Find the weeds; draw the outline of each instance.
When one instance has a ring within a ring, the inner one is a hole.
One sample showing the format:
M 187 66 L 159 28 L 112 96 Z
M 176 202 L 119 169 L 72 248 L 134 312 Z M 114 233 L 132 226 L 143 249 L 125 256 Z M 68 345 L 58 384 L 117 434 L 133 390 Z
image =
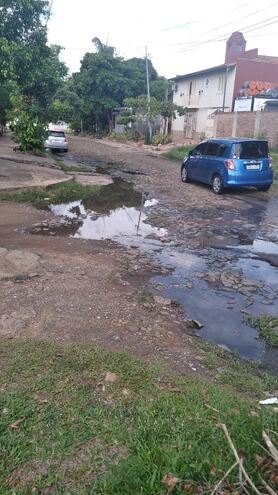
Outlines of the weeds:
M 266 390 L 271 391 L 275 391 L 278 387 L 278 379 L 264 371 L 258 361 L 241 362 L 236 354 L 225 351 L 202 340 L 198 340 L 195 345 L 205 353 L 201 363 L 209 370 L 212 372 L 216 381 L 223 384 L 228 385 L 241 392 L 257 396 L 258 398 L 262 396 Z
M 182 161 L 185 156 L 188 152 L 190 150 L 195 146 L 193 145 L 190 146 L 183 146 L 171 148 L 171 149 L 162 155 L 166 157 L 167 158 L 173 160 L 177 160 L 180 162 Z
M 257 317 L 246 316 L 246 320 L 249 325 L 255 328 L 258 328 L 260 337 L 270 346 L 278 347 L 278 318 L 270 315 L 261 315 Z
M 97 194 L 102 186 L 97 185 L 91 186 L 85 186 L 71 181 L 64 183 L 50 186 L 43 190 L 33 189 L 15 193 L 0 193 L 0 200 L 4 200 L 20 202 L 30 202 L 36 206 L 45 207 L 49 204 L 61 203 L 79 199 L 85 199 L 93 194 Z
M 261 408 L 254 402 L 244 400 L 234 393 L 217 384 L 173 374 L 162 368 L 151 368 L 142 361 L 121 353 L 106 352 L 87 343 L 63 347 L 50 342 L 28 341 L 2 343 L 0 350 L 1 373 L 0 424 L 2 454 L 0 458 L 0 493 L 4 495 L 38 493 L 119 495 L 165 493 L 165 477 L 169 473 L 181 480 L 190 480 L 191 485 L 215 485 L 235 460 L 218 423 L 225 423 L 237 448 L 245 451 L 245 468 L 256 484 L 261 484 L 254 456 L 263 452 L 256 442 L 260 443 L 263 429 L 277 430 L 277 416 L 271 409 Z M 173 495 L 183 494 L 183 483 L 174 487 Z M 228 478 L 231 483 L 238 481 L 236 472 Z M 113 375 L 113 381 L 106 381 L 107 374 Z

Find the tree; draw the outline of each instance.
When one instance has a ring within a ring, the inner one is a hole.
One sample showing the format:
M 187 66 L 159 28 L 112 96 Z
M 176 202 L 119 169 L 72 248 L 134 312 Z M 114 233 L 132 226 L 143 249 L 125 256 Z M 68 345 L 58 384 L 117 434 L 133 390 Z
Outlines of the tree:
M 83 118 L 86 128 L 90 130 L 112 130 L 112 125 L 113 109 L 122 105 L 123 99 L 133 94 L 133 80 L 131 77 L 130 72 L 126 69 L 125 62 L 121 57 L 116 56 L 110 51 L 102 51 L 95 53 L 86 53 L 81 63 L 81 68 L 79 73 L 75 77 L 75 85 L 78 96 L 83 99 Z
M 45 24 L 49 14 L 48 0 L 1 0 L 0 19 L 0 38 L 4 38 L 11 43 L 23 42 L 23 43 L 28 41 L 34 32 L 39 31 L 46 31 Z
M 47 117 L 47 108 L 51 103 L 57 90 L 61 85 L 67 73 L 67 68 L 59 59 L 60 47 L 47 45 L 47 30 L 46 25 L 49 14 L 48 0 L 2 0 L 0 11 L 0 82 L 9 83 L 12 90 L 8 101 L 14 101 L 17 109 L 22 111 L 25 116 L 21 121 L 28 122 L 27 113 L 31 119 L 37 117 L 43 123 Z
M 142 95 L 135 98 L 129 98 L 125 99 L 123 103 L 127 107 L 131 109 L 130 116 L 139 115 L 150 118 L 158 116 L 162 116 L 163 119 L 162 134 L 165 135 L 168 133 L 168 129 L 169 121 L 176 117 L 176 114 L 184 115 L 185 111 L 183 107 L 177 105 L 170 101 L 159 101 L 157 98 L 153 97 L 150 98 L 150 113 L 148 110 L 148 103 L 147 96 Z
M 92 40 L 92 41 L 95 46 L 97 53 L 103 53 L 108 54 L 113 56 L 115 53 L 115 48 L 107 45 L 104 45 L 99 38 L 95 37 Z
M 126 60 L 116 55 L 115 48 L 107 45 L 103 44 L 99 38 L 93 38 L 93 42 L 96 48 L 96 53 L 86 53 L 81 62 L 81 66 L 80 71 L 73 76 L 72 80 L 75 94 L 82 104 L 79 107 L 84 126 L 88 130 L 101 132 L 111 130 L 113 121 L 113 109 L 123 106 L 123 100 L 128 97 L 136 97 L 146 92 L 146 67 L 144 58 L 133 58 Z M 156 81 L 158 76 L 151 62 L 149 62 L 149 72 L 151 81 Z

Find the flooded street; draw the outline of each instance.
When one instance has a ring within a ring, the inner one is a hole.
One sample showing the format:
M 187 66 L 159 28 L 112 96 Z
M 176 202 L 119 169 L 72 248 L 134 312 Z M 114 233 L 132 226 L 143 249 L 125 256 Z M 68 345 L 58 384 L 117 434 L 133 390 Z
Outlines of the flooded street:
M 274 323 L 272 333 L 277 336 L 278 297 L 278 198 L 275 188 L 267 194 L 250 189 L 228 191 L 220 196 L 214 195 L 208 187 L 197 184 L 181 184 L 179 164 L 126 145 L 121 148 L 100 140 L 72 137 L 65 164 L 76 180 L 99 185 L 91 192 L 67 201 L 52 201 L 46 196 L 41 209 L 25 203 L 1 202 L 2 249 L 11 266 L 9 278 L 2 281 L 0 334 L 12 338 L 34 337 L 69 342 L 92 340 L 101 346 L 124 350 L 149 359 L 161 359 L 172 368 L 183 372 L 204 373 L 202 341 L 213 343 L 232 356 L 236 353 L 243 361 L 258 360 L 270 373 L 278 375 L 278 349 L 275 336 L 270 346 L 253 325 L 252 317 L 269 315 Z M 36 268 L 28 268 L 29 251 L 36 257 Z
M 176 301 L 183 308 L 185 320 L 199 320 L 201 328 L 193 331 L 195 335 L 217 345 L 230 352 L 234 352 L 244 359 L 258 360 L 270 372 L 278 375 L 278 348 L 271 348 L 259 337 L 257 329 L 250 326 L 245 318 L 249 315 L 256 316 L 264 314 L 278 316 L 278 271 L 278 201 L 276 197 L 256 193 L 250 190 L 228 193 L 217 199 L 223 207 L 205 209 L 196 204 L 181 207 L 161 194 L 158 187 L 146 187 L 146 172 L 131 171 L 121 164 L 116 166 L 97 163 L 97 170 L 114 175 L 114 184 L 104 187 L 101 193 L 88 201 L 76 201 L 66 204 L 50 205 L 50 209 L 54 215 L 79 220 L 70 236 L 81 239 L 112 240 L 124 246 L 137 248 L 144 254 L 148 254 L 158 264 L 170 270 L 170 274 L 153 277 L 147 285 L 153 292 Z M 204 186 L 193 185 L 195 189 L 204 194 Z M 214 197 L 210 191 L 205 191 L 213 201 Z M 91 160 L 83 160 L 88 167 Z M 130 180 L 136 183 L 135 190 Z

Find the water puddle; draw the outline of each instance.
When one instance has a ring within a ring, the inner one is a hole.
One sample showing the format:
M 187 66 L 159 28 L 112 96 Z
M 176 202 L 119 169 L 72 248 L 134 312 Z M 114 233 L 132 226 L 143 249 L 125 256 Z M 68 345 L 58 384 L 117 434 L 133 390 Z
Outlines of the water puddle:
M 146 197 L 134 189 L 132 184 L 119 178 L 114 178 L 114 183 L 101 188 L 100 192 L 84 199 L 61 204 L 53 204 L 49 206 L 58 224 L 37 227 L 34 233 L 68 235 L 72 237 L 82 239 L 103 240 L 108 239 L 127 246 L 135 245 L 153 256 L 155 261 L 171 269 L 171 275 L 160 275 L 151 279 L 150 286 L 153 290 L 179 302 L 184 309 L 186 319 L 197 319 L 204 326 L 198 331 L 198 335 L 208 341 L 222 346 L 226 349 L 239 353 L 245 359 L 259 359 L 269 371 L 278 375 L 278 349 L 270 349 L 259 339 L 257 330 L 249 326 L 244 320 L 247 313 L 256 316 L 264 313 L 278 315 L 277 297 L 278 293 L 278 272 L 276 267 L 278 259 L 278 244 L 252 235 L 256 230 L 254 224 L 231 231 L 236 245 L 225 245 L 226 237 L 222 235 L 221 245 L 204 248 L 194 252 L 187 249 L 185 244 L 181 246 L 168 242 L 168 233 L 166 229 L 152 226 L 148 221 L 148 216 L 158 203 L 156 199 Z M 258 217 L 263 224 L 272 229 L 271 224 L 275 219 L 264 216 L 260 208 L 257 208 Z M 199 229 L 194 227 L 189 236 L 198 235 Z M 221 224 L 219 236 L 224 228 Z
M 237 246 L 228 246 L 228 248 L 232 248 L 234 249 L 248 251 L 251 253 L 258 254 L 262 253 L 267 254 L 274 254 L 278 255 L 278 244 L 274 242 L 262 240 L 263 239 L 254 239 L 253 243 L 251 244 L 244 244 Z
M 250 258 L 259 259 L 267 262 L 274 267 L 278 267 L 278 243 L 261 239 L 254 239 L 251 245 L 247 243 L 235 246 L 228 246 L 227 249 L 232 249 L 239 252 L 242 252 L 245 258 Z
M 277 295 L 278 291 L 278 270 L 271 266 L 265 261 L 228 256 L 225 249 L 222 253 L 217 250 L 217 263 L 212 251 L 205 258 L 188 251 L 173 251 L 173 246 L 166 246 L 163 251 L 156 256 L 162 264 L 172 267 L 172 273 L 167 276 L 156 276 L 151 281 L 151 287 L 155 290 L 162 290 L 164 296 L 175 300 L 181 304 L 184 309 L 186 318 L 199 320 L 203 326 L 196 334 L 209 342 L 217 344 L 228 350 L 239 353 L 242 358 L 260 360 L 265 367 L 272 373 L 278 375 L 278 348 L 268 348 L 258 336 L 257 330 L 249 326 L 245 321 L 247 313 L 256 316 L 262 314 L 278 315 Z M 220 264 L 221 256 L 224 261 Z M 227 273 L 227 278 L 222 276 Z
M 130 245 L 135 243 L 141 246 L 145 243 L 148 247 L 151 245 L 155 246 L 161 237 L 164 237 L 167 233 L 166 229 L 151 226 L 147 221 L 147 210 L 158 203 L 156 199 L 145 199 L 142 194 L 134 190 L 131 184 L 117 177 L 112 184 L 101 189 L 99 194 L 95 194 L 84 199 L 61 204 L 50 204 L 49 208 L 55 216 L 73 221 L 73 228 L 71 234 L 74 238 L 98 240 L 112 240 L 124 245 Z M 44 233 L 47 233 L 47 227 L 44 227 Z M 62 228 L 64 223 L 63 221 L 60 228 Z

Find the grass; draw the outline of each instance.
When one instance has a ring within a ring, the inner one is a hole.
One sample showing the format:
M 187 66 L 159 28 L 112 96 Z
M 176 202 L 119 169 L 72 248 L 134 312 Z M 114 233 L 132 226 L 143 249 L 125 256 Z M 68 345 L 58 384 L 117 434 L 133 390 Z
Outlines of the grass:
M 92 168 L 88 166 L 80 165 L 73 163 L 69 165 L 67 165 L 61 157 L 60 157 L 55 153 L 50 151 L 46 151 L 44 155 L 55 161 L 57 168 L 65 172 L 74 172 L 72 171 L 81 172 L 92 172 Z
M 187 146 L 183 146 L 171 148 L 170 150 L 162 154 L 168 159 L 182 161 L 184 157 L 188 152 L 189 150 L 193 149 L 194 145 L 191 145 Z
M 260 337 L 269 345 L 274 347 L 278 347 L 278 318 L 270 315 L 264 315 L 264 314 L 257 317 L 253 317 L 249 316 L 246 317 L 246 321 L 254 328 L 258 328 Z M 273 329 L 276 328 L 276 331 Z
M 278 184 L 278 153 L 272 152 L 271 151 L 271 155 L 273 159 L 273 164 L 274 180 L 274 184 Z
M 233 456 L 218 423 L 225 422 L 237 448 L 245 451 L 245 465 L 254 482 L 259 484 L 258 470 L 255 461 L 255 454 L 264 454 L 256 442 L 261 442 L 262 429 L 276 430 L 278 426 L 278 416 L 268 408 L 259 408 L 256 402 L 242 399 L 239 395 L 220 386 L 192 378 L 183 378 L 161 369 L 148 367 L 144 362 L 124 354 L 103 351 L 88 343 L 62 347 L 56 344 L 29 340 L 1 344 L 0 352 L 1 374 L 0 423 L 1 445 L 0 468 L 0 495 L 26 495 L 32 493 L 120 495 L 143 494 L 165 494 L 165 489 L 161 480 L 168 472 L 182 480 L 170 493 L 174 495 L 183 493 L 183 484 L 187 479 L 199 485 L 215 484 L 234 461 Z M 116 381 L 106 383 L 104 379 L 107 372 L 116 373 Z M 231 482 L 236 481 L 236 473 L 229 478 Z M 17 428 L 9 426 L 18 421 Z
M 278 389 L 278 379 L 264 371 L 259 362 L 255 361 L 245 362 L 240 361 L 235 353 L 229 353 L 221 349 L 202 340 L 198 340 L 196 344 L 199 349 L 204 352 L 204 359 L 202 359 L 202 363 L 206 368 L 212 372 L 215 381 L 220 384 L 227 385 L 240 392 L 255 397 L 260 398 L 264 395 L 265 391 L 274 392 Z
M 50 186 L 43 190 L 37 189 L 32 189 L 20 192 L 12 193 L 0 193 L 0 200 L 4 200 L 20 202 L 30 202 L 37 206 L 43 207 L 49 204 L 66 202 L 78 199 L 85 199 L 93 194 L 97 194 L 102 186 L 97 185 L 91 186 L 85 186 L 72 181 L 60 184 Z

